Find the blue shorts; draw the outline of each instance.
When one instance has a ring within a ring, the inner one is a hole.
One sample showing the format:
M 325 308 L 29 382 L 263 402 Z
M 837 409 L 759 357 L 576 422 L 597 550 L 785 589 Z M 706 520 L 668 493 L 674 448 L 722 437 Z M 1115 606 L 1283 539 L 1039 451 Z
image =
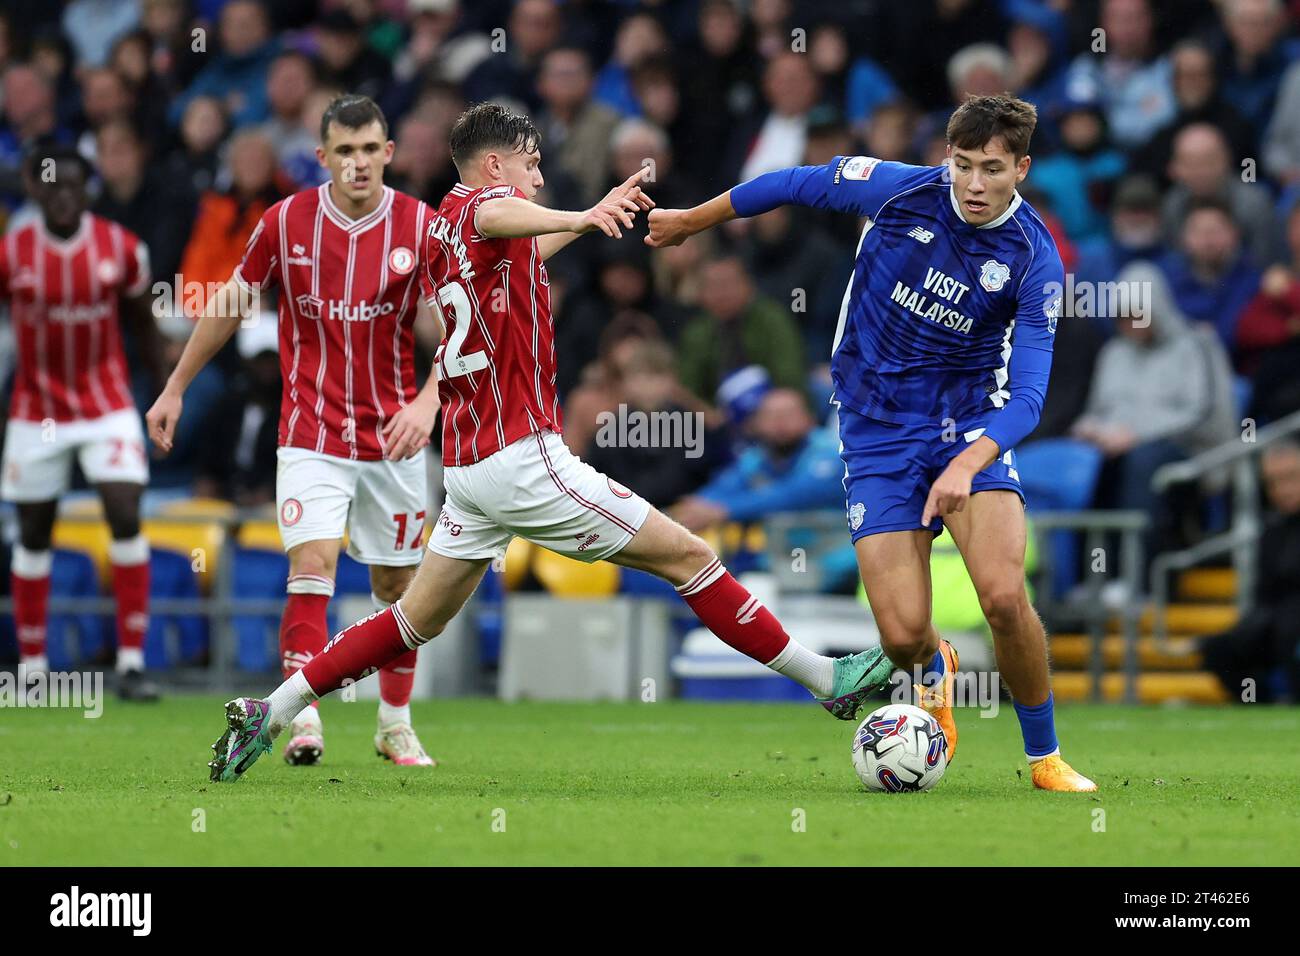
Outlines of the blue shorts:
M 978 421 L 963 428 L 950 428 L 947 433 L 931 424 L 914 425 L 885 423 L 839 407 L 840 455 L 845 464 L 846 514 L 853 542 L 869 534 L 927 528 L 937 534 L 944 528 L 940 518 L 933 519 L 928 526 L 922 524 L 923 510 L 932 484 L 955 456 L 982 435 L 986 421 Z M 1008 450 L 972 479 L 971 493 L 1000 489 L 1013 491 L 1024 500 L 1013 450 Z

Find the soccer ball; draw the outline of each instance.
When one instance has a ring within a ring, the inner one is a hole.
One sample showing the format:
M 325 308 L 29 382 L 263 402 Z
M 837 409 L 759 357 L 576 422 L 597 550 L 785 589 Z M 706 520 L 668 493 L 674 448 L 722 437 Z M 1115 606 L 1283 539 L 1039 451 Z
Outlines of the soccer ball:
M 944 776 L 948 758 L 948 743 L 941 727 L 934 718 L 918 707 L 906 704 L 890 704 L 874 711 L 858 726 L 852 745 L 852 763 L 866 790 L 891 793 L 929 790 Z

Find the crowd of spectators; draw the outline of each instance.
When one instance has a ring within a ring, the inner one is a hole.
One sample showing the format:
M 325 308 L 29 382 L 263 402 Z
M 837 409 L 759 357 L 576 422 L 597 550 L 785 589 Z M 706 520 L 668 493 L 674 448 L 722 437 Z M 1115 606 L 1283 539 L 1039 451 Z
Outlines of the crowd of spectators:
M 386 182 L 436 205 L 456 181 L 446 133 L 465 105 L 494 98 L 528 110 L 543 133 L 544 203 L 580 209 L 640 166 L 651 167 L 648 190 L 661 206 L 691 205 L 763 171 L 855 153 L 925 165 L 943 162 L 946 115 L 968 94 L 1009 90 L 1037 104 L 1040 120 L 1023 195 L 1046 217 L 1075 286 L 1136 277 L 1158 290 L 1149 329 L 1127 314 L 1075 315 L 1067 302 L 1044 420 L 1031 440 L 1066 439 L 1091 445 L 1107 462 L 1094 504 L 1161 509 L 1148 490 L 1151 469 L 1231 436 L 1239 418 L 1277 419 L 1300 404 L 1300 0 L 567 0 L 73 0 L 67 4 L 11 0 L 0 15 L 0 213 L 12 223 L 32 214 L 18 171 L 23 152 L 43 137 L 74 144 L 97 168 L 93 209 L 144 237 L 159 281 L 205 284 L 228 278 L 258 217 L 280 197 L 324 181 L 314 154 L 320 113 L 342 91 L 367 93 L 383 106 L 397 147 Z M 838 473 L 827 472 L 828 359 L 860 226 L 848 217 L 784 208 L 653 254 L 639 242 L 645 225 L 621 242 L 575 242 L 549 263 L 569 443 L 695 527 L 799 501 L 837 509 Z M 189 395 L 176 454 L 155 469 L 155 484 L 257 504 L 273 497 L 277 381 L 271 337 L 243 336 Z M 701 413 L 710 454 L 688 459 L 679 449 L 601 447 L 596 418 L 616 408 Z M 201 299 L 159 316 L 177 355 Z M 137 399 L 147 408 L 151 384 L 141 379 Z

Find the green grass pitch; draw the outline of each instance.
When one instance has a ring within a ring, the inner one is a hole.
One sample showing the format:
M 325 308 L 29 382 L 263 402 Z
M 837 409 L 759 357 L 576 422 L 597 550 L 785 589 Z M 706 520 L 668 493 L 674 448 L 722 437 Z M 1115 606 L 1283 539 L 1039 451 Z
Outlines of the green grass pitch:
M 834 721 L 814 705 L 598 704 L 499 703 L 489 700 L 422 702 L 414 706 L 416 726 L 440 767 L 399 770 L 374 757 L 374 703 L 324 702 L 327 752 L 320 768 L 289 768 L 274 751 L 235 784 L 212 784 L 205 779 L 209 745 L 222 729 L 220 700 L 180 696 L 155 706 L 108 703 L 99 720 L 60 710 L 7 710 L 0 714 L 0 865 L 530 864 L 893 865 L 1201 865 L 1293 863 L 1300 835 L 1296 750 L 1300 711 L 1253 706 L 1230 709 L 1147 709 L 1106 706 L 1061 706 L 1057 718 L 1067 758 L 1101 785 L 1097 796 L 1035 793 L 1023 769 L 1017 722 L 1008 705 L 993 720 L 959 712 L 959 757 L 935 790 L 927 794 L 880 795 L 863 792 L 848 761 L 853 724 Z

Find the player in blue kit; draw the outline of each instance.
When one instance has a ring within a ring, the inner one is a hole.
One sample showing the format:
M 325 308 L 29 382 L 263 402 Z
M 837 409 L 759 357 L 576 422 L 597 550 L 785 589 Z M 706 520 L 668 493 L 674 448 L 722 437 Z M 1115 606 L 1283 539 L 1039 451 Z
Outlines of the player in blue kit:
M 846 512 L 860 570 L 885 651 L 893 663 L 908 670 L 924 664 L 929 686 L 917 688 L 921 705 L 937 718 L 948 736 L 950 761 L 958 739 L 952 710 L 957 654 L 931 625 L 930 549 L 933 538 L 946 525 L 965 561 L 992 631 L 998 668 L 1014 699 L 1036 788 L 1059 791 L 1093 791 L 1097 785 L 1062 761 L 1055 731 L 1045 631 L 1026 594 L 1024 568 L 1026 524 L 1013 447 L 1038 423 L 1046 392 L 1064 280 L 1061 258 L 1043 221 L 1015 189 L 1029 171 L 1028 145 L 1038 119 L 1033 105 L 1008 95 L 971 97 L 952 114 L 947 129 L 948 163 L 923 168 L 859 156 L 764 174 L 690 210 L 652 210 L 647 244 L 666 247 L 733 218 L 755 216 L 786 203 L 835 210 L 866 218 L 840 314 L 831 365 L 845 468 Z

